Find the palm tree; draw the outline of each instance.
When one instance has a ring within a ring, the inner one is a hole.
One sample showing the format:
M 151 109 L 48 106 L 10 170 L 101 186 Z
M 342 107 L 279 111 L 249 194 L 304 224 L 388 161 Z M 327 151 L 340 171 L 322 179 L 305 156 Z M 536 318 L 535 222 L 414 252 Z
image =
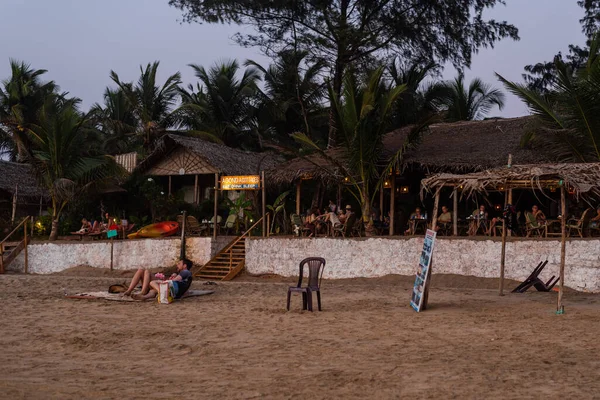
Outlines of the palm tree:
M 388 72 L 395 86 L 406 85 L 406 91 L 401 94 L 395 104 L 393 116 L 393 124 L 392 128 L 398 128 L 417 123 L 427 117 L 440 112 L 443 108 L 444 100 L 449 97 L 450 92 L 445 84 L 438 82 L 432 82 L 428 84 L 424 84 L 425 79 L 433 76 L 439 67 L 436 63 L 418 60 L 411 61 L 407 63 L 402 63 L 395 59 L 387 68 Z
M 527 104 L 530 110 L 537 118 L 535 126 L 524 137 L 523 144 L 536 143 L 543 144 L 544 150 L 558 161 L 596 162 L 600 161 L 600 34 L 598 34 L 590 44 L 590 54 L 585 65 L 580 69 L 574 72 L 571 66 L 558 57 L 555 60 L 556 77 L 551 86 L 548 94 L 544 94 L 523 84 L 512 82 L 497 74 L 508 90 Z
M 463 74 L 459 74 L 459 76 L 452 81 L 443 83 L 447 91 L 442 101 L 447 113 L 447 119 L 450 121 L 463 121 L 478 120 L 482 119 L 496 106 L 501 110 L 503 109 L 505 96 L 500 90 L 492 88 L 489 84 L 485 84 L 481 79 L 477 78 L 472 80 L 467 89 L 465 85 Z
M 10 59 L 11 77 L 3 81 L 0 90 L 0 148 L 7 152 L 11 159 L 25 159 L 31 146 L 29 139 L 25 132 L 28 125 L 37 121 L 37 114 L 48 97 L 56 94 L 58 88 L 53 81 L 43 82 L 40 77 L 48 71 L 32 69 L 29 64 Z
M 197 86 L 189 85 L 187 90 L 180 90 L 183 105 L 178 110 L 184 125 L 189 129 L 196 132 L 217 138 L 227 145 L 233 147 L 252 147 L 252 143 L 248 134 L 251 124 L 253 100 L 257 92 L 257 83 L 259 76 L 256 68 L 246 68 L 240 78 L 236 78 L 240 70 L 238 62 L 233 60 L 217 64 L 207 71 L 204 67 L 194 64 L 190 65 L 200 82 Z
M 96 144 L 99 143 L 97 133 L 89 123 L 88 116 L 82 116 L 77 109 L 78 99 L 48 98 L 45 103 L 39 111 L 37 123 L 29 126 L 25 132 L 35 149 L 29 155 L 27 161 L 31 164 L 41 186 L 49 192 L 52 204 L 52 227 L 49 239 L 54 240 L 58 238 L 58 224 L 62 212 L 69 202 L 82 196 L 95 185 L 106 179 L 113 177 L 121 171 L 112 157 L 98 154 Z
M 127 94 L 121 89 L 116 89 L 106 88 L 104 95 L 104 104 L 94 104 L 90 110 L 91 116 L 103 134 L 105 142 L 105 149 L 108 154 L 115 154 L 135 150 L 135 136 L 131 134 L 136 131 L 137 122 L 134 108 L 127 98 Z
M 363 222 L 367 225 L 367 232 L 372 232 L 371 205 L 386 175 L 399 161 L 408 147 L 415 143 L 426 123 L 419 124 L 412 129 L 406 140 L 405 144 L 394 156 L 387 160 L 382 160 L 383 137 L 389 131 L 390 119 L 394 104 L 402 93 L 406 91 L 406 84 L 389 88 L 382 84 L 383 68 L 377 68 L 365 84 L 357 85 L 355 78 L 351 74 L 345 77 L 341 98 L 335 95 L 331 87 L 329 88 L 338 134 L 342 138 L 343 162 L 331 157 L 304 134 L 300 133 L 293 134 L 296 140 L 314 150 L 343 172 L 349 181 L 348 188 L 361 206 Z
M 301 131 L 306 132 L 311 139 L 316 140 L 318 128 L 327 128 L 326 112 L 323 107 L 322 103 L 327 87 L 319 80 L 319 76 L 322 72 L 325 66 L 323 62 L 308 64 L 306 59 L 308 55 L 307 51 L 286 50 L 281 52 L 275 62 L 266 69 L 254 61 L 248 60 L 244 65 L 256 67 L 262 74 L 264 82 L 264 90 L 260 90 L 259 97 L 260 102 L 268 111 L 275 136 L 270 139 L 276 142 L 285 142 L 291 133 Z
M 169 76 L 163 85 L 159 87 L 156 76 L 160 62 L 156 61 L 144 68 L 140 65 L 140 76 L 136 84 L 122 82 L 119 77 L 113 70 L 110 74 L 111 78 L 125 94 L 130 105 L 133 109 L 137 119 L 136 134 L 143 139 L 143 146 L 146 151 L 152 150 L 156 140 L 166 133 L 168 129 L 174 127 L 177 122 L 173 109 L 177 102 L 179 95 L 179 86 L 181 82 L 181 77 L 179 72 Z

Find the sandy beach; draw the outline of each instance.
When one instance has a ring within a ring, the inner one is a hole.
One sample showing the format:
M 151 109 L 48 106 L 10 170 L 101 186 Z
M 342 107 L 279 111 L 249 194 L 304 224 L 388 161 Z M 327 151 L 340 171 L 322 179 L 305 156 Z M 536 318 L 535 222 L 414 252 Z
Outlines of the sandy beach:
M 600 372 L 600 345 L 597 334 L 600 330 L 600 295 L 566 292 L 566 315 L 555 316 L 556 293 L 536 293 L 497 295 L 497 281 L 457 276 L 434 275 L 429 310 L 418 315 L 408 305 L 413 278 L 394 276 L 384 278 L 325 281 L 323 285 L 323 312 L 302 312 L 300 297 L 293 297 L 291 312 L 285 312 L 286 287 L 294 280 L 271 277 L 243 277 L 211 287 L 216 293 L 167 305 L 65 299 L 64 292 L 97 291 L 124 280 L 130 275 L 82 268 L 51 276 L 0 275 L 2 314 L 0 329 L 0 397 L 13 399 L 150 398 L 506 398 L 591 398 L 598 395 Z M 201 282 L 194 282 L 192 289 L 207 289 Z M 508 289 L 515 287 L 515 282 L 507 282 Z

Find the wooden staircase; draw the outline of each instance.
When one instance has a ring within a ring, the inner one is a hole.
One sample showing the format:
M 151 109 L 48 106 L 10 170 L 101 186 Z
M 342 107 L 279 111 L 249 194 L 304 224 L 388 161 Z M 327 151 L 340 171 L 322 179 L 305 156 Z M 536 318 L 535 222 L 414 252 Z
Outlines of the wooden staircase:
M 245 266 L 245 252 L 246 238 L 251 235 L 252 230 L 262 221 L 262 217 L 250 228 L 242 235 L 236 238 L 215 255 L 208 263 L 194 271 L 194 277 L 202 279 L 227 281 L 233 279 L 242 271 Z
M 31 217 L 26 217 L 5 239 L 0 242 L 0 274 L 5 273 L 5 269 L 10 263 L 14 261 L 21 252 L 25 249 L 25 273 L 27 273 L 28 264 L 27 259 L 27 253 L 26 248 L 29 241 L 27 229 L 28 229 L 27 224 Z M 22 226 L 24 226 L 24 238 L 18 242 L 8 242 L 8 239 Z
M 196 271 L 194 277 L 202 279 L 227 281 L 232 279 L 242 271 L 245 265 L 245 237 L 238 237 L 215 255 L 210 261 Z

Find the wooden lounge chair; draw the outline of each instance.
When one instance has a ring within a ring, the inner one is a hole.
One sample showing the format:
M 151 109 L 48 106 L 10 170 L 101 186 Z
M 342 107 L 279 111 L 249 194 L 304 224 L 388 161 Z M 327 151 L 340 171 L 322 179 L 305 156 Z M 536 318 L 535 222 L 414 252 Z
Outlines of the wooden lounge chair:
M 196 217 L 192 216 L 187 216 L 186 221 L 186 234 L 195 235 L 199 235 L 203 233 L 207 228 L 207 226 L 201 225 L 198 221 Z
M 582 238 L 584 237 L 589 226 L 589 223 L 592 217 L 592 209 L 588 208 L 583 212 L 582 216 L 578 219 L 572 219 L 568 220 L 566 226 L 567 232 L 567 236 L 571 236 L 571 232 L 574 231 Z
M 303 302 L 303 310 L 313 311 L 312 302 L 312 293 L 316 291 L 318 304 L 318 310 L 322 311 L 321 303 L 320 286 L 321 281 L 326 262 L 324 258 L 318 257 L 310 257 L 301 261 L 299 267 L 299 279 L 296 286 L 291 286 L 288 288 L 287 299 L 287 309 L 289 312 L 290 306 L 291 294 L 294 292 L 298 292 L 302 294 Z M 304 264 L 308 264 L 309 274 L 307 287 L 302 287 L 303 274 Z
M 532 233 L 537 235 L 539 237 L 543 237 L 545 230 L 545 225 L 541 223 L 534 217 L 532 213 L 527 212 L 525 213 L 526 219 L 526 237 L 530 237 Z

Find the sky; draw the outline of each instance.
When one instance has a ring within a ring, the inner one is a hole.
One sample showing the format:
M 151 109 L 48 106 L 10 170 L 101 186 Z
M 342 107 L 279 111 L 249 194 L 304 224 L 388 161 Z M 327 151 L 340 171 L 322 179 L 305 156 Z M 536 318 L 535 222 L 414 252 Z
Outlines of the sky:
M 241 62 L 252 59 L 266 66 L 270 62 L 254 48 L 243 48 L 235 44 L 231 37 L 241 29 L 237 26 L 189 24 L 181 22 L 182 17 L 179 10 L 168 6 L 168 0 L 0 0 L 0 80 L 10 77 L 9 58 L 26 61 L 35 69 L 47 69 L 46 79 L 53 80 L 65 91 L 83 100 L 82 107 L 85 111 L 96 102 L 101 102 L 104 89 L 111 84 L 109 73 L 114 69 L 123 81 L 134 81 L 139 75 L 139 66 L 160 59 L 159 77 L 163 83 L 167 76 L 179 71 L 185 84 L 197 82 L 188 64 L 193 63 L 209 67 L 219 60 L 236 58 Z M 505 40 L 497 44 L 494 49 L 483 49 L 473 57 L 472 68 L 465 73 L 467 80 L 478 77 L 498 88 L 503 88 L 494 75 L 494 71 L 511 80 L 520 81 L 524 65 L 549 60 L 559 51 L 566 52 L 569 44 L 584 44 L 585 40 L 578 22 L 583 13 L 574 0 L 506 0 L 507 6 L 499 6 L 488 12 L 487 17 L 510 22 L 519 28 L 521 41 Z M 507 94 L 507 103 L 503 111 L 495 110 L 490 115 L 508 117 L 527 115 L 528 110 L 517 98 Z M 446 67 L 443 76 L 447 79 L 453 78 L 457 72 L 451 67 Z

